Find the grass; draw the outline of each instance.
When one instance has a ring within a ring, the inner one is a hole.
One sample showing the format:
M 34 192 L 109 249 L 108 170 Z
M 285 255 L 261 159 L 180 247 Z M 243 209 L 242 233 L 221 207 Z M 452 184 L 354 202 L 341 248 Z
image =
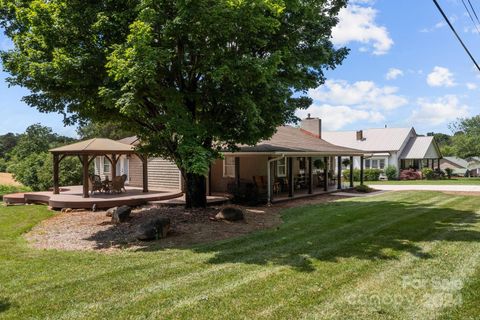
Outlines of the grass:
M 453 179 L 435 180 L 399 180 L 377 181 L 365 181 L 369 185 L 480 185 L 480 178 L 451 178 Z
M 474 319 L 480 317 L 480 220 L 477 197 L 449 195 L 435 192 L 395 192 L 361 199 L 353 198 L 327 204 L 287 209 L 283 214 L 284 224 L 277 229 L 260 232 L 235 239 L 184 249 L 154 250 L 134 252 L 124 251 L 113 253 L 45 251 L 30 249 L 22 238 L 22 234 L 52 213 L 42 206 L 0 207 L 0 318 L 11 319 L 38 318 L 65 319 L 96 318 L 130 319 L 137 318 L 148 319 L 167 318 L 176 319 L 295 318 L 318 319 Z

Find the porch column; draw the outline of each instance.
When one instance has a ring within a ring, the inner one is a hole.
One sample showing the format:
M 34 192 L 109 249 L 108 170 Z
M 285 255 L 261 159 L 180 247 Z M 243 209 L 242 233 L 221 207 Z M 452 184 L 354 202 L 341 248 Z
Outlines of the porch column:
M 324 173 L 323 171 L 324 179 L 323 178 L 324 185 L 324 191 L 328 191 L 328 157 L 324 157 Z
M 119 157 L 118 158 L 116 154 L 112 154 L 111 157 L 112 161 L 111 162 L 112 169 L 111 167 L 112 181 L 113 181 L 117 175 L 116 172 L 116 168 Z
M 57 154 L 53 154 L 53 193 L 55 194 L 59 194 L 59 155 Z
M 341 181 L 342 171 L 342 163 L 341 156 L 338 156 L 337 159 L 337 189 L 339 189 L 339 191 L 342 187 Z
M 313 159 L 314 158 L 310 157 L 308 159 L 309 167 L 308 165 L 309 178 L 308 193 L 311 194 L 313 193 Z
M 210 163 L 209 167 L 208 178 L 208 195 L 210 196 L 212 195 L 211 180 L 212 175 L 211 172 L 212 165 Z
M 144 193 L 148 192 L 148 157 L 145 155 L 143 155 L 139 157 L 142 161 L 142 169 L 143 187 L 143 191 Z
M 237 187 L 237 189 L 240 185 L 240 157 L 235 157 L 235 179 Z
M 431 168 L 433 171 L 434 167 L 434 159 L 431 159 Z
M 287 170 L 288 178 L 288 184 L 289 190 L 288 195 L 289 197 L 293 197 L 294 191 L 293 171 L 293 159 L 292 157 L 288 157 L 287 160 L 288 166 Z
M 88 155 L 82 155 L 81 160 L 82 158 L 83 174 L 83 198 L 89 198 L 89 176 L 88 168 L 89 162 Z
M 350 156 L 350 178 L 349 176 L 350 182 L 350 188 L 353 188 L 354 186 L 354 177 L 353 170 L 354 172 L 353 156 Z
M 364 183 L 364 156 L 361 156 L 360 159 L 360 184 L 363 185 Z
M 437 169 L 440 170 L 440 159 L 437 159 Z

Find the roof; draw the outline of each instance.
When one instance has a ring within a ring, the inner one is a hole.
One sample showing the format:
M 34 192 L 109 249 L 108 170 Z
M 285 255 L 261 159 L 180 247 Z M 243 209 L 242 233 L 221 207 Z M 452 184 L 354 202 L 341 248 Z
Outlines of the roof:
M 276 132 L 270 139 L 260 141 L 255 146 L 239 145 L 241 153 L 281 153 L 285 152 L 294 153 L 306 153 L 304 152 L 340 155 L 361 155 L 364 153 L 359 150 L 334 145 L 311 135 L 301 130 L 301 129 L 289 126 L 279 126 Z M 138 137 L 134 136 L 118 140 L 119 142 L 136 145 L 139 143 Z
M 450 157 L 446 157 L 442 158 L 454 164 L 463 168 L 468 168 L 469 164 L 467 161 L 461 158 L 452 156 L 448 156 Z
M 53 153 L 64 154 L 112 154 L 116 153 L 121 154 L 135 153 L 134 146 L 116 141 L 110 139 L 100 138 L 91 139 L 71 144 L 49 150 Z
M 252 146 L 240 145 L 240 152 L 270 152 L 281 153 L 285 152 L 292 153 L 306 153 L 304 152 L 319 153 L 341 155 L 359 155 L 363 154 L 363 151 L 351 148 L 344 147 L 333 144 L 309 134 L 299 128 L 288 126 L 279 126 L 276 132 L 270 139 L 260 141 L 256 145 Z
M 328 131 L 322 132 L 322 138 L 329 142 L 340 146 L 358 149 L 370 152 L 375 152 L 396 151 L 400 150 L 402 146 L 409 136 L 413 128 L 378 128 L 376 129 L 367 129 L 363 130 L 363 140 L 357 140 L 356 131 Z
M 400 159 L 420 159 L 437 158 L 441 155 L 435 156 L 429 155 L 429 151 L 432 147 L 436 149 L 435 152 L 439 153 L 438 149 L 435 144 L 433 136 L 417 136 L 410 139 L 400 155 Z

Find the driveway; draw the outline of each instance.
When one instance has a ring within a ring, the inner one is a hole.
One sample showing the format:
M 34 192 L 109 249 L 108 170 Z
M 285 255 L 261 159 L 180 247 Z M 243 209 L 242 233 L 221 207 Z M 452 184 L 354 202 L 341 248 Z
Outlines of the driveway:
M 443 191 L 466 192 L 480 192 L 480 185 L 368 185 L 371 187 L 378 190 L 397 191 L 417 190 L 422 191 Z

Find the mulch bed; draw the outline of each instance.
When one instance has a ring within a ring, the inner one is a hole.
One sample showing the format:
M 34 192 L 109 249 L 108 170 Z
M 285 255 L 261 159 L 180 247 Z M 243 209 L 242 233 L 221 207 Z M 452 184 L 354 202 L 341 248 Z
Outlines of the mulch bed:
M 43 221 L 24 236 L 33 247 L 41 249 L 76 250 L 94 250 L 111 251 L 121 249 L 130 249 L 134 250 L 143 249 L 183 247 L 225 239 L 237 237 L 255 231 L 274 227 L 282 223 L 279 212 L 282 209 L 309 204 L 317 204 L 337 200 L 343 197 L 328 195 L 322 195 L 312 198 L 300 199 L 275 205 L 249 208 L 244 208 L 245 220 L 240 222 L 219 221 L 212 218 L 219 212 L 220 207 L 210 207 L 204 210 L 186 210 L 182 207 L 155 207 L 161 210 L 150 210 L 154 207 L 143 207 L 132 210 L 131 220 L 117 225 L 111 223 L 111 218 L 106 216 L 106 211 L 95 212 L 79 210 L 59 213 L 52 217 Z M 149 242 L 144 242 L 134 239 L 137 227 L 158 214 L 171 218 L 171 228 L 167 238 Z

